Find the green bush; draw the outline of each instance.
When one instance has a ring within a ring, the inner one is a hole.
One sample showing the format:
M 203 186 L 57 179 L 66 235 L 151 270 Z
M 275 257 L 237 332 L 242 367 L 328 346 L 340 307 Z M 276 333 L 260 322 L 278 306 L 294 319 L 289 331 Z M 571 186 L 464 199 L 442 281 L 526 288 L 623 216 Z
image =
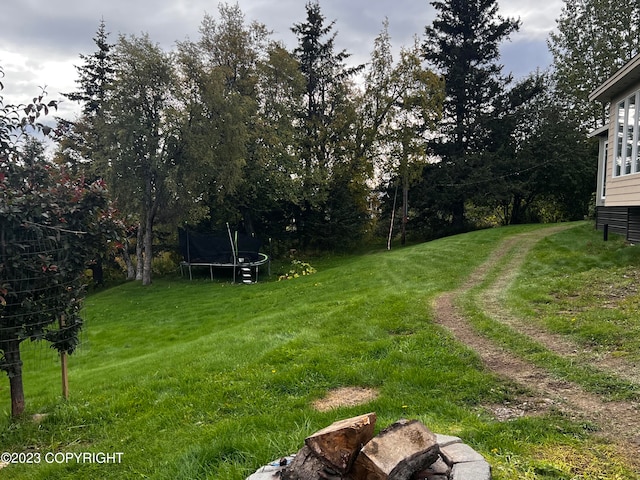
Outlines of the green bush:
M 316 273 L 316 269 L 309 264 L 309 263 L 294 259 L 291 262 L 289 271 L 279 276 L 279 281 L 284 280 L 288 280 L 302 276 L 310 275 Z
M 179 268 L 180 258 L 177 253 L 168 251 L 164 251 L 155 256 L 152 261 L 152 273 L 159 275 L 164 275 L 176 272 Z

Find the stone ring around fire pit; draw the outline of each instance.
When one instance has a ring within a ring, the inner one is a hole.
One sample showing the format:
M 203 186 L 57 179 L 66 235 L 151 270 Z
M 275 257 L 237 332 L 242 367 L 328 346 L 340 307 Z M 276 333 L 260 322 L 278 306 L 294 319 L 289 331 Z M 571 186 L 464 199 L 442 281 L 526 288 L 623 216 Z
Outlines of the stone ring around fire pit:
M 337 422 L 307 438 L 304 447 L 296 454 L 279 459 L 259 469 L 245 480 L 464 480 L 491 480 L 491 467 L 483 456 L 454 436 L 434 434 L 418 421 L 400 420 L 373 437 L 373 428 L 376 418 L 375 413 L 364 415 Z

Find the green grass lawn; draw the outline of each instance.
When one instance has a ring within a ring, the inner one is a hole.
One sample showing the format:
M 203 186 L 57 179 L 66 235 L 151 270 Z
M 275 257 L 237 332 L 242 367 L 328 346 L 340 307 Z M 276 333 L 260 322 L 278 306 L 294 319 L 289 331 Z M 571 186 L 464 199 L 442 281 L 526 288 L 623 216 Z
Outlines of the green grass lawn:
M 636 361 L 640 360 L 640 322 L 637 317 L 640 306 L 640 248 L 627 244 L 620 236 L 615 236 L 607 242 L 602 242 L 602 233 L 594 232 L 590 226 L 582 226 L 581 231 L 570 231 L 547 238 L 533 250 L 510 297 L 510 301 L 521 315 L 534 319 L 552 331 L 570 336 L 574 341 Z
M 206 479 L 243 480 L 260 466 L 301 448 L 305 437 L 339 419 L 375 411 L 380 429 L 401 418 L 417 418 L 435 432 L 460 436 L 491 462 L 495 479 L 638 479 L 613 448 L 592 437 L 589 426 L 576 423 L 556 412 L 540 417 L 497 422 L 484 406 L 500 403 L 521 393 L 520 389 L 499 380 L 483 369 L 476 355 L 431 322 L 430 304 L 438 293 L 454 289 L 482 262 L 501 239 L 539 226 L 521 226 L 480 231 L 395 250 L 355 256 L 334 256 L 311 260 L 318 273 L 283 282 L 265 281 L 251 286 L 177 278 L 158 279 L 148 288 L 132 282 L 89 296 L 85 304 L 86 327 L 81 350 L 70 358 L 70 401 L 60 400 L 59 367 L 55 355 L 44 348 L 24 344 L 27 417 L 12 421 L 7 379 L 0 386 L 1 421 L 0 450 L 14 452 L 66 453 L 71 452 L 122 452 L 121 463 L 107 464 L 68 462 L 13 465 L 0 470 L 0 478 L 19 479 L 102 478 Z M 613 343 L 623 354 L 638 358 L 637 337 L 626 331 L 639 326 L 633 316 L 605 318 L 611 325 L 634 325 L 615 334 L 596 334 L 598 319 L 586 297 L 572 303 L 585 284 L 598 285 L 590 271 L 621 289 L 640 258 L 635 249 L 617 241 L 604 244 L 590 227 L 581 225 L 542 242 L 533 252 L 509 301 L 524 314 L 542 315 L 544 324 L 578 338 Z M 318 413 L 311 404 L 331 390 L 345 385 L 377 388 L 379 397 L 367 404 Z M 570 311 L 571 329 L 553 319 Z M 627 298 L 617 306 L 631 310 L 637 299 Z M 48 413 L 40 423 L 31 420 L 31 414 Z

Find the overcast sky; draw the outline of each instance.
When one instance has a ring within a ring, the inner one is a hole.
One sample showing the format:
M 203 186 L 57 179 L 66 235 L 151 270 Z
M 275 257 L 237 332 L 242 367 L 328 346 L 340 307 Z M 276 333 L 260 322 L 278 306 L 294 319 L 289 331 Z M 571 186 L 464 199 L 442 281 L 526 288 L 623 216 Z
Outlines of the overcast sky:
M 60 92 L 74 91 L 76 75 L 75 65 L 82 64 L 78 54 L 92 54 L 95 50 L 93 38 L 102 17 L 105 21 L 111 43 L 115 43 L 119 34 L 149 34 L 150 38 L 169 51 L 178 40 L 198 39 L 198 28 L 205 12 L 217 19 L 219 2 L 207 0 L 47 0 L 4 0 L 0 17 L 0 65 L 5 71 L 3 95 L 6 103 L 24 102 L 40 91 L 37 87 L 47 85 L 48 99 L 60 99 Z M 351 53 L 353 64 L 364 63 L 370 58 L 374 38 L 380 33 L 385 16 L 389 21 L 389 30 L 394 50 L 411 45 L 415 36 L 422 37 L 426 26 L 435 19 L 435 12 L 428 0 L 320 0 L 321 10 L 327 22 L 334 21 L 337 47 Z M 518 79 L 539 68 L 546 69 L 552 61 L 545 42 L 554 28 L 564 0 L 499 0 L 500 15 L 521 19 L 522 27 L 503 47 L 501 62 Z M 273 39 L 282 41 L 291 49 L 297 45 L 290 27 L 305 20 L 307 0 L 237 0 L 247 22 L 257 20 L 273 31 Z M 68 101 L 58 114 L 64 117 L 72 117 L 75 108 Z M 235 4 L 233 0 L 224 3 Z

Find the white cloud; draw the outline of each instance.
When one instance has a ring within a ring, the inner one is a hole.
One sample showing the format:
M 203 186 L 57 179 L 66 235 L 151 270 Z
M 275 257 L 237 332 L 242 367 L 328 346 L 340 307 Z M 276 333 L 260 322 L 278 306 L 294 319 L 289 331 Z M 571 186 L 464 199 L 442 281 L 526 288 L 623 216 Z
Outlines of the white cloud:
M 563 0 L 499 0 L 500 12 L 504 17 L 520 18 L 522 23 L 519 33 L 513 37 L 527 41 L 536 40 L 539 41 L 546 41 L 548 34 L 556 28 L 556 21 L 564 4 Z
M 39 87 L 46 84 L 51 98 L 55 98 L 75 88 L 76 73 L 73 64 L 80 64 L 79 53 L 89 54 L 96 50 L 92 38 L 102 17 L 114 43 L 119 34 L 138 34 L 145 32 L 164 48 L 169 49 L 178 41 L 189 37 L 195 39 L 204 13 L 218 17 L 218 3 L 210 0 L 86 0 L 49 0 L 44 4 L 38 0 L 23 0 L 3 3 L 3 12 L 0 16 L 0 64 L 5 72 L 5 101 L 32 97 Z M 327 21 L 336 21 L 337 47 L 348 51 L 354 64 L 366 62 L 370 56 L 374 39 L 381 30 L 384 18 L 388 16 L 390 36 L 395 50 L 412 43 L 414 35 L 422 36 L 425 28 L 434 18 L 434 10 L 427 0 L 320 0 L 321 9 Z M 512 36 L 512 40 L 504 49 L 503 62 L 507 71 L 529 72 L 547 66 L 546 37 L 553 30 L 564 0 L 499 0 L 500 15 L 521 18 L 522 30 Z M 282 41 L 291 49 L 295 46 L 295 37 L 290 30 L 294 24 L 305 21 L 307 0 L 237 0 L 248 21 L 258 20 L 274 32 L 273 38 Z

